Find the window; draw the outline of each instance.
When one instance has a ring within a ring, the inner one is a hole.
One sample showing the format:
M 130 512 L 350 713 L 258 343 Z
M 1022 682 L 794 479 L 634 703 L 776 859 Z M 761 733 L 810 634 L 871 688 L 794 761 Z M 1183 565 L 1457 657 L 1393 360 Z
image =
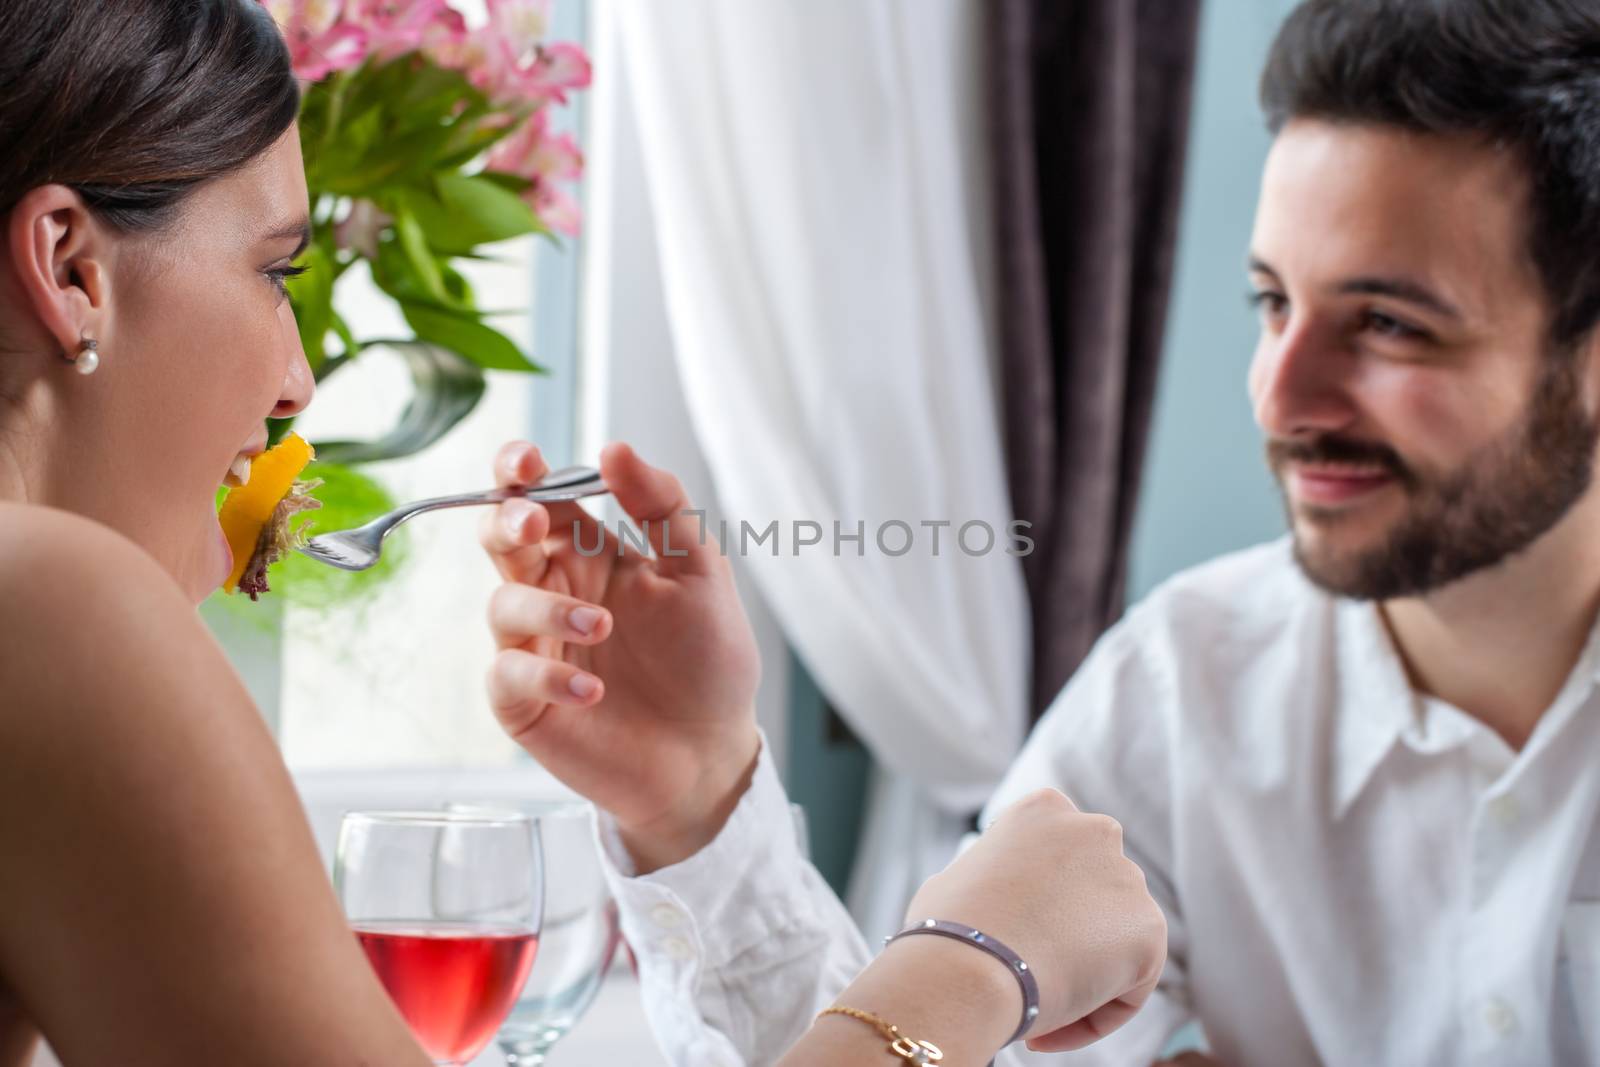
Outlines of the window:
M 296 770 L 433 766 L 479 767 L 513 765 L 525 757 L 500 729 L 486 703 L 483 679 L 494 650 L 485 620 L 485 606 L 499 578 L 478 547 L 476 531 L 484 508 L 434 512 L 407 525 L 405 563 L 373 596 L 356 603 L 316 609 L 285 600 L 277 662 L 256 665 L 276 674 L 275 720 L 287 762 Z M 488 320 L 549 370 L 547 377 L 490 372 L 487 393 L 472 414 L 440 441 L 416 456 L 362 467 L 400 502 L 490 486 L 490 460 L 501 443 L 519 436 L 537 441 L 556 465 L 571 462 L 577 395 L 577 336 L 580 240 L 523 238 L 493 248 L 500 261 L 461 263 L 484 309 L 510 309 Z M 330 379 L 295 428 L 309 439 L 377 435 L 389 427 L 409 397 L 409 379 L 398 357 L 375 350 Z M 410 336 L 397 311 L 357 266 L 340 286 L 341 309 L 362 322 L 365 336 Z M 553 5 L 552 40 L 584 40 L 586 5 L 580 0 Z M 586 94 L 579 93 L 571 106 L 552 113 L 556 126 L 580 127 Z M 256 679 L 257 701 L 271 702 L 272 686 L 259 684 L 262 671 L 240 665 Z

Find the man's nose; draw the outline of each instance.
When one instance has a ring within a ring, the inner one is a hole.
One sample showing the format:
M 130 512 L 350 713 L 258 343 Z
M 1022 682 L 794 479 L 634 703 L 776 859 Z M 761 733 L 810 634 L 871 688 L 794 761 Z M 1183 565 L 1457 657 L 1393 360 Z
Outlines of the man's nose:
M 1352 368 L 1352 355 L 1309 323 L 1293 324 L 1278 335 L 1263 337 L 1250 373 L 1251 399 L 1257 423 L 1269 438 L 1292 438 L 1347 429 L 1358 414 L 1348 392 L 1348 377 Z

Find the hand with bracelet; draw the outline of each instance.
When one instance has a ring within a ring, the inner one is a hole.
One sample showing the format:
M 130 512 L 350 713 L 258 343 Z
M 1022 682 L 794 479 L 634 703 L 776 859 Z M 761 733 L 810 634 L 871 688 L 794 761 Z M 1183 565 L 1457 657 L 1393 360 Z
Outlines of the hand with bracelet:
M 514 498 L 485 517 L 480 538 L 504 580 L 488 611 L 499 652 L 487 685 L 492 705 L 507 732 L 558 777 L 608 812 L 639 876 L 681 862 L 713 841 L 750 785 L 761 746 L 753 709 L 761 662 L 726 560 L 714 540 L 702 545 L 698 520 L 680 482 L 619 442 L 600 451 L 599 467 L 620 508 L 645 529 L 654 550 L 648 555 L 624 544 L 574 503 L 545 505 Z M 961 857 L 926 883 L 911 905 L 910 918 L 967 925 L 1012 950 L 1036 975 L 1040 1010 L 1025 1036 L 1040 1051 L 1077 1048 L 1120 1026 L 1149 995 L 1164 960 L 1165 924 L 1136 867 L 1122 855 L 1120 831 L 1112 819 L 1080 813 L 1058 792 L 1044 791 L 1014 805 Z M 943 1065 L 985 1063 L 1018 1030 L 1027 1004 L 1010 965 L 977 947 L 941 936 L 906 936 L 892 943 L 834 1003 L 884 1020 L 883 1030 L 858 1016 L 826 1015 L 805 1033 L 785 1063 L 896 1066 L 886 1028 L 941 1049 Z M 493 471 L 500 486 L 530 485 L 549 469 L 536 448 L 520 441 L 501 449 Z
M 1165 960 L 1166 925 L 1139 869 L 1123 855 L 1120 827 L 1109 817 L 1081 813 L 1059 791 L 1041 790 L 1008 807 L 978 841 L 917 893 L 908 912 L 908 934 L 895 938 L 821 1016 L 781 1062 L 781 1067 L 821 1063 L 886 1067 L 899 1063 L 936 1063 L 943 1067 L 986 1064 L 1022 1028 L 1029 1048 L 1042 1052 L 1081 1048 L 1122 1025 L 1154 990 Z M 1025 973 L 1036 984 L 1037 1016 L 1029 1020 Z

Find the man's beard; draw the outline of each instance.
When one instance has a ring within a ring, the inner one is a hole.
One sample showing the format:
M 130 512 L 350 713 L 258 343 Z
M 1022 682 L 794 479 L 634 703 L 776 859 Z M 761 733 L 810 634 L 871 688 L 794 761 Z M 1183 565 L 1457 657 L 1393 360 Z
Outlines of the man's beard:
M 1567 352 L 1550 356 L 1523 418 L 1502 437 L 1479 450 L 1455 471 L 1443 477 L 1426 477 L 1409 468 L 1391 448 L 1337 437 L 1324 437 L 1305 442 L 1269 441 L 1267 457 L 1282 490 L 1288 464 L 1295 462 L 1370 462 L 1382 465 L 1409 499 L 1408 512 L 1371 547 L 1342 553 L 1308 546 L 1296 531 L 1293 555 L 1310 581 L 1329 592 L 1354 598 L 1380 600 L 1424 594 L 1492 565 L 1525 548 L 1554 526 L 1590 487 L 1599 425 L 1584 409 L 1578 386 L 1577 359 Z M 1295 529 L 1295 515 L 1285 492 L 1291 530 Z

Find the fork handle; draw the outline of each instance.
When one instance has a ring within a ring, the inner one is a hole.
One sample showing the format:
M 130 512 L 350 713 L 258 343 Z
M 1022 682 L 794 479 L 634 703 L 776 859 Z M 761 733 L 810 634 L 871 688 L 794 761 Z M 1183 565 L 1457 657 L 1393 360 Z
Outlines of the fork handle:
M 556 502 L 603 494 L 609 492 L 598 471 L 591 467 L 568 467 L 552 473 L 531 486 L 519 487 L 504 487 L 476 492 L 425 499 L 410 504 L 390 515 L 389 529 L 423 512 L 454 507 L 495 504 L 519 497 L 538 502 Z

